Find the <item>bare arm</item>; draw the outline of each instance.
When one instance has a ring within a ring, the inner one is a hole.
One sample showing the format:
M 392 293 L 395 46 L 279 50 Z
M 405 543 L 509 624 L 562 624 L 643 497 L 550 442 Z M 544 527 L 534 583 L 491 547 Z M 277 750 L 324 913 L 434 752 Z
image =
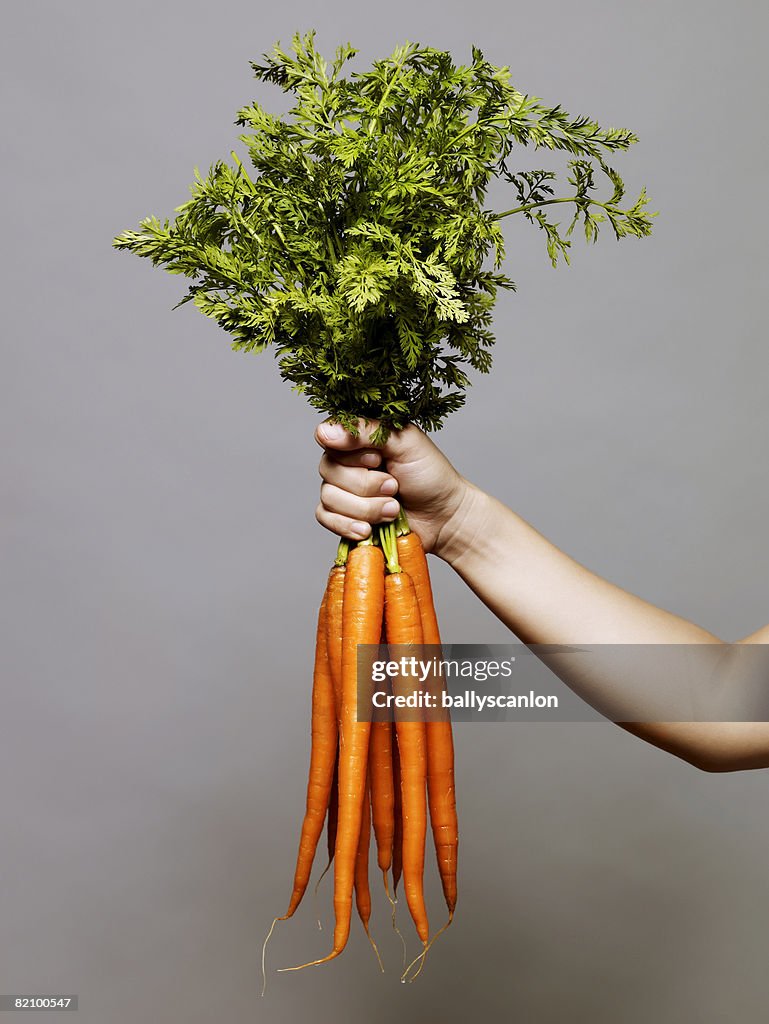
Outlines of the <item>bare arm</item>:
M 381 455 L 367 446 L 365 429 L 360 440 L 340 434 L 336 440 L 319 432 L 315 438 L 328 447 L 320 468 L 325 481 L 317 514 L 319 521 L 339 533 L 355 537 L 368 530 L 367 524 L 397 514 L 397 503 L 388 507 L 396 490 L 409 511 L 410 520 L 427 547 L 453 567 L 477 595 L 525 644 L 688 644 L 725 646 L 718 637 L 681 617 L 652 605 L 591 572 L 559 549 L 508 508 L 461 477 L 430 440 L 414 427 L 393 436 L 381 454 L 386 460 L 387 472 L 365 470 L 380 465 Z M 622 727 L 651 743 L 707 771 L 722 771 L 769 767 L 769 722 L 634 722 Z M 630 697 L 640 689 L 638 678 L 597 671 L 586 681 L 557 669 L 558 675 L 584 699 L 626 691 Z M 748 643 L 769 642 L 769 626 L 741 642 Z
M 685 619 L 657 607 L 601 578 L 565 554 L 507 507 L 468 484 L 465 500 L 441 554 L 481 599 L 525 644 L 724 644 L 718 637 Z M 769 767 L 769 722 L 640 722 L 623 723 L 623 727 L 641 738 L 705 770 L 719 771 Z M 594 691 L 622 688 L 623 679 L 614 675 L 590 679 Z M 769 626 L 740 642 L 769 642 Z M 579 693 L 579 682 L 561 670 L 558 675 Z

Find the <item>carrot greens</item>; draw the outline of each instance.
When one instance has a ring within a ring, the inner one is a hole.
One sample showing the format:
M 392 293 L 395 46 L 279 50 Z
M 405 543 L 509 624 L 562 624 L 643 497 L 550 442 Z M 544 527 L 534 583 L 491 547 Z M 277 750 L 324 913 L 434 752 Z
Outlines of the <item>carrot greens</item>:
M 271 115 L 255 100 L 236 114 L 250 168 L 232 151 L 231 162 L 217 160 L 205 175 L 196 170 L 190 198 L 176 209 L 174 220 L 146 217 L 137 230 L 124 230 L 112 243 L 191 281 L 181 304 L 190 301 L 232 336 L 232 348 L 256 352 L 273 345 L 282 376 L 316 408 L 354 431 L 360 416 L 382 421 L 374 442 L 384 441 L 389 430 L 413 422 L 431 431 L 463 404 L 470 371 L 487 372 L 491 366 L 492 312 L 498 289 L 515 289 L 515 283 L 500 270 L 506 255 L 501 220 L 518 213 L 542 230 L 552 265 L 569 258 L 572 231 L 581 222 L 587 242 L 596 242 L 601 224 L 608 221 L 616 237 L 649 235 L 652 226 L 644 188 L 634 203 L 623 206 L 624 182 L 605 159 L 638 141 L 632 132 L 571 115 L 515 88 L 508 68 L 493 66 L 474 45 L 469 65 L 456 64 L 450 53 L 406 42 L 364 71 L 342 74 L 357 51 L 349 44 L 339 47 L 330 66 L 315 48 L 315 31 L 294 35 L 290 52 L 277 45 L 252 69 L 257 80 L 279 86 L 294 102 L 285 116 Z M 568 195 L 555 197 L 553 171 L 512 171 L 509 164 L 517 146 L 569 153 Z M 485 207 L 487 188 L 495 177 L 510 183 L 518 203 L 498 213 Z M 562 203 L 574 209 L 568 228 L 551 218 L 550 207 Z M 598 174 L 612 191 L 601 199 L 596 196 Z

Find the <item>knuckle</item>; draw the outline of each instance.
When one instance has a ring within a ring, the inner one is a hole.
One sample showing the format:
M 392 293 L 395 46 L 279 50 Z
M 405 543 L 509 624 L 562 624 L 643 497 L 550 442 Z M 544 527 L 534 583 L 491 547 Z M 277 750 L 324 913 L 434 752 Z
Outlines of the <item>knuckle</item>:
M 363 499 L 360 504 L 360 513 L 357 518 L 362 519 L 371 524 L 378 522 L 381 518 L 379 506 L 377 502 L 367 499 Z
M 376 493 L 376 483 L 372 479 L 372 475 L 369 470 L 364 467 L 359 467 L 356 471 L 356 493 L 363 497 L 369 497 Z
M 374 523 L 381 522 L 382 518 L 382 507 L 379 502 L 372 500 L 366 503 L 366 516 L 360 518 L 366 518 L 366 521 L 374 525 Z

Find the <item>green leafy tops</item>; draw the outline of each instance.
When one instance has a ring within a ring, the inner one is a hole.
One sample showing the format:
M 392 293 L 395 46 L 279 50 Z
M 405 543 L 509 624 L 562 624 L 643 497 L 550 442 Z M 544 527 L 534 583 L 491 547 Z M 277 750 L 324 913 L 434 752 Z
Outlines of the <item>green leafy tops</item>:
M 294 36 L 291 54 L 275 45 L 263 64 L 252 64 L 256 79 L 279 85 L 295 102 L 285 117 L 272 116 L 255 102 L 237 112 L 251 166 L 248 170 L 233 151 L 231 163 L 218 161 L 205 176 L 196 171 L 190 199 L 176 209 L 173 221 L 147 217 L 136 231 L 123 231 L 113 243 L 191 280 L 185 297 L 233 337 L 232 348 L 255 352 L 274 345 L 281 374 L 319 410 L 352 429 L 360 416 L 382 420 L 376 441 L 410 421 L 434 430 L 464 402 L 468 368 L 486 373 L 491 366 L 492 312 L 498 288 L 516 288 L 500 270 L 505 254 L 500 219 L 519 212 L 543 231 L 551 264 L 568 257 L 572 229 L 581 219 L 587 241 L 596 241 L 600 222 L 609 221 L 617 238 L 651 233 L 645 189 L 630 208 L 621 208 L 625 188 L 618 173 L 605 163 L 604 154 L 628 148 L 638 138 L 624 129 L 604 129 L 586 117 L 575 118 L 513 88 L 508 69 L 492 66 L 474 46 L 470 65 L 454 65 L 451 54 L 408 42 L 364 73 L 341 74 L 356 51 L 349 44 L 338 49 L 330 68 L 314 47 L 314 31 Z M 516 144 L 569 152 L 571 195 L 554 199 L 553 171 L 510 172 L 507 161 Z M 483 208 L 488 184 L 497 175 L 514 187 L 518 205 L 498 213 Z M 555 203 L 573 204 L 573 218 L 564 233 L 544 212 Z M 596 172 L 608 178 L 612 195 L 600 202 L 594 197 Z

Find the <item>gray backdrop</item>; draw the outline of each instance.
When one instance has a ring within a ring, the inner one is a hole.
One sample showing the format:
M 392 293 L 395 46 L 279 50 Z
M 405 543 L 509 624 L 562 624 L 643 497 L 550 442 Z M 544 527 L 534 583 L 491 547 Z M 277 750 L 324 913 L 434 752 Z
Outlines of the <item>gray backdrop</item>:
M 578 237 L 571 268 L 550 269 L 538 230 L 517 218 L 506 222 L 509 272 L 520 288 L 498 301 L 496 364 L 438 440 L 463 472 L 507 502 L 578 560 L 635 592 L 733 640 L 769 620 L 765 285 L 767 8 L 752 1 L 544 4 L 351 3 L 135 0 L 131 3 L 18 1 L 4 5 L 0 65 L 2 80 L 2 622 L 0 991 L 77 992 L 87 1024 L 367 1018 L 371 1022 L 494 1019 L 552 1022 L 752 1022 L 766 1019 L 769 835 L 767 774 L 705 775 L 609 725 L 457 725 L 458 795 L 462 828 L 459 912 L 415 986 L 398 985 L 399 950 L 376 887 L 374 927 L 390 970 L 381 977 L 359 926 L 343 957 L 321 969 L 271 976 L 266 998 L 258 999 L 260 941 L 288 896 L 307 768 L 311 648 L 316 607 L 335 542 L 316 525 L 316 416 L 279 380 L 271 356 L 234 355 L 218 329 L 189 306 L 172 313 L 184 283 L 109 247 L 113 235 L 148 213 L 169 214 L 185 197 L 192 170 L 230 152 L 235 110 L 253 96 L 282 110 L 283 94 L 253 81 L 247 64 L 278 40 L 316 25 L 325 54 L 348 39 L 360 48 L 358 68 L 410 38 L 468 57 L 474 41 L 527 92 L 640 134 L 640 144 L 615 160 L 633 196 L 646 183 L 659 214 L 653 238 L 616 243 L 609 232 L 589 251 Z M 504 642 L 510 635 L 450 571 L 433 567 L 444 636 L 451 642 Z M 326 929 L 318 933 L 311 900 L 272 939 L 271 968 L 322 954 L 330 944 L 329 886 L 318 903 Z M 565 166 L 523 151 L 519 167 Z M 442 908 L 433 880 L 429 896 L 436 920 Z

